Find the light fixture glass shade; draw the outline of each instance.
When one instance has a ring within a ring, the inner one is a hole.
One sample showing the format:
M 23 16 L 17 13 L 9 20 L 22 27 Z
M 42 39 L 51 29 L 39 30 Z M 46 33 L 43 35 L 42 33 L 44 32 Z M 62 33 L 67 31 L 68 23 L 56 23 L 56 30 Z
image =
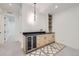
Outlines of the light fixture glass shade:
M 34 3 L 34 21 L 36 21 L 36 3 Z
M 31 24 L 34 24 L 37 19 L 36 8 L 36 3 L 33 3 L 33 8 L 34 6 L 33 10 L 34 8 L 33 12 L 29 13 L 28 20 L 29 18 L 28 22 Z

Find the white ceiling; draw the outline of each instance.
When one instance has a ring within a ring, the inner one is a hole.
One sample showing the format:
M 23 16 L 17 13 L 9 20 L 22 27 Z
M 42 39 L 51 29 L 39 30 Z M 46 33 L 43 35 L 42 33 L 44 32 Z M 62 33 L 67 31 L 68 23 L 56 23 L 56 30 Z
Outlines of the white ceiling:
M 14 3 L 10 5 L 9 4 L 11 3 L 0 3 L 0 8 L 1 8 L 6 11 L 9 12 L 18 12 L 18 11 L 20 8 L 20 4 Z
M 73 7 L 79 6 L 79 3 L 37 3 L 36 7 L 37 5 L 37 11 L 39 11 L 41 13 L 56 13 L 61 11 L 66 10 Z M 28 3 L 25 5 L 34 6 L 33 3 Z M 58 8 L 55 9 L 55 7 L 57 4 Z
M 55 13 L 66 10 L 73 7 L 79 6 L 79 3 L 47 3 L 41 4 L 43 3 L 39 4 L 41 3 L 37 4 L 37 7 L 40 12 L 44 13 L 48 12 L 46 13 Z M 54 8 L 57 6 L 58 6 L 58 8 Z
M 37 3 L 36 7 L 37 5 L 37 11 L 39 11 L 41 13 L 54 13 L 58 12 L 69 9 L 70 8 L 74 7 L 79 6 L 79 3 Z M 0 7 L 7 10 L 11 11 L 15 11 L 18 10 L 21 6 L 21 2 L 20 4 L 18 3 L 13 3 L 12 6 L 8 6 L 10 5 L 7 3 L 0 3 Z M 26 5 L 33 7 L 34 6 L 33 3 L 26 3 Z M 56 4 L 58 6 L 59 7 L 55 9 Z

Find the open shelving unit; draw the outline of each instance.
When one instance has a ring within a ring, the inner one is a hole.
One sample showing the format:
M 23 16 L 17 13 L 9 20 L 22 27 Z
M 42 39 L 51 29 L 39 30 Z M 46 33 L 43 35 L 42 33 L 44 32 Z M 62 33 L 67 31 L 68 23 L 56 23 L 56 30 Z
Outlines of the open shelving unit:
M 48 14 L 48 27 L 49 33 L 52 33 L 52 15 L 50 14 Z

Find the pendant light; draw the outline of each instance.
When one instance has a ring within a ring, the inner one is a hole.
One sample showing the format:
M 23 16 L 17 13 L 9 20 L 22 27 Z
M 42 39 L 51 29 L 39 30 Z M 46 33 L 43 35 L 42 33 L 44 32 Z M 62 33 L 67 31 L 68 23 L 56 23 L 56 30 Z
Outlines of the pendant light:
M 34 3 L 34 21 L 36 21 L 36 3 Z

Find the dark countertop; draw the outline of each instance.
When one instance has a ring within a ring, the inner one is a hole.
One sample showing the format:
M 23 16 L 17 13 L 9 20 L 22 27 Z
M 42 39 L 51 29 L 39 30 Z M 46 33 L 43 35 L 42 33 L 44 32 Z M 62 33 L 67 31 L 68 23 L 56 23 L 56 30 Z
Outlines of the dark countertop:
M 48 34 L 55 34 L 55 32 L 49 33 L 47 33 L 44 31 L 40 32 L 23 32 L 23 35 L 26 36 L 32 36 L 37 35 Z
M 45 34 L 47 32 L 43 31 L 41 32 L 23 32 L 23 35 L 28 34 Z

